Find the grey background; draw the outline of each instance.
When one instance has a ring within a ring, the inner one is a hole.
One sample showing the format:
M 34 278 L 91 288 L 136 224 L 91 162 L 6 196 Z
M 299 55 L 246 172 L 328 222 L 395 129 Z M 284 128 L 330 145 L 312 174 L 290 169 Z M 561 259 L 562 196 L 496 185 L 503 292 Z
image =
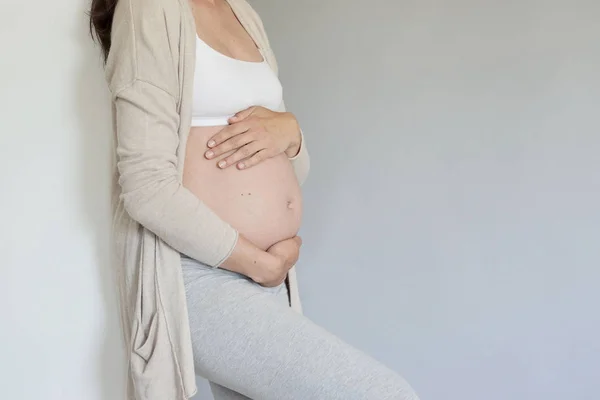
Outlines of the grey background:
M 305 187 L 304 247 L 298 269 L 305 313 L 318 323 L 402 373 L 426 400 L 600 399 L 600 268 L 600 115 L 600 3 L 596 0 L 447 1 L 435 0 L 324 0 L 280 1 L 254 0 L 253 4 L 262 16 L 279 61 L 288 106 L 300 119 L 312 154 L 312 173 Z M 197 398 L 211 398 L 204 383 Z

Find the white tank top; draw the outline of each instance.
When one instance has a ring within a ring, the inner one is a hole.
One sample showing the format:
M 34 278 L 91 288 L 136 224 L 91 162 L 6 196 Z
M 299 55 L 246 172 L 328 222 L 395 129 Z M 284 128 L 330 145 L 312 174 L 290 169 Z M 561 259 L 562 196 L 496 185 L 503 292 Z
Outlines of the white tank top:
M 262 106 L 277 112 L 282 104 L 282 87 L 280 81 L 266 61 L 263 54 L 263 62 L 252 62 L 235 59 L 218 52 L 203 41 L 197 36 L 196 61 L 193 91 L 192 120 L 191 126 L 213 126 L 228 125 L 228 119 L 238 112 L 253 106 Z

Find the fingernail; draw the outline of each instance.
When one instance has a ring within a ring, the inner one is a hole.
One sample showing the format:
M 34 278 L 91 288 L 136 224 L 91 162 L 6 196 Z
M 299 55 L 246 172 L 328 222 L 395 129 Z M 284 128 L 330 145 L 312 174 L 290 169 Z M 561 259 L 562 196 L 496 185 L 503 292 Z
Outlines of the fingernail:
M 207 151 L 206 153 L 206 157 L 208 158 L 212 158 L 214 155 L 215 154 L 211 151 Z
M 225 160 L 223 160 L 219 162 L 218 165 L 220 168 L 224 168 L 226 165 L 227 164 Z
M 239 169 L 241 169 L 245 168 L 245 164 L 243 163 L 239 163 L 238 165 Z
M 214 140 L 210 140 L 208 143 L 208 147 L 213 147 L 215 145 L 215 141 Z

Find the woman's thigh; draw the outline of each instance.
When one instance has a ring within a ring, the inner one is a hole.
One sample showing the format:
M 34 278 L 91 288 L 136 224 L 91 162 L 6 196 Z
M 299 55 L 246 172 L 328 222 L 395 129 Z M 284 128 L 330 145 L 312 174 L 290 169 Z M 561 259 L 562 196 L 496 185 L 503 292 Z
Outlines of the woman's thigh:
M 369 356 L 352 347 L 287 306 L 287 292 L 284 285 L 276 290 L 263 288 L 241 275 L 218 269 L 209 269 L 200 265 L 196 268 L 184 264 L 184 277 L 187 293 L 196 372 L 210 381 L 252 399 L 263 400 L 311 400 L 386 400 L 390 399 L 413 400 L 418 398 L 409 385 L 397 374 Z

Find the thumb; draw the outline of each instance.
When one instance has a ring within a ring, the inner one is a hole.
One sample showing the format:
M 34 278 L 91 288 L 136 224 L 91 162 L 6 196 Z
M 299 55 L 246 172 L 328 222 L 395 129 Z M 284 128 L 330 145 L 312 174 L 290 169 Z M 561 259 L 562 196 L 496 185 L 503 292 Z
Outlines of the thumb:
M 250 116 L 255 111 L 256 107 L 252 106 L 252 107 L 248 108 L 237 113 L 233 116 L 229 118 L 229 122 L 232 123 L 240 122 Z
M 303 242 L 300 236 L 295 236 L 294 239 L 298 245 L 299 246 L 301 246 Z

